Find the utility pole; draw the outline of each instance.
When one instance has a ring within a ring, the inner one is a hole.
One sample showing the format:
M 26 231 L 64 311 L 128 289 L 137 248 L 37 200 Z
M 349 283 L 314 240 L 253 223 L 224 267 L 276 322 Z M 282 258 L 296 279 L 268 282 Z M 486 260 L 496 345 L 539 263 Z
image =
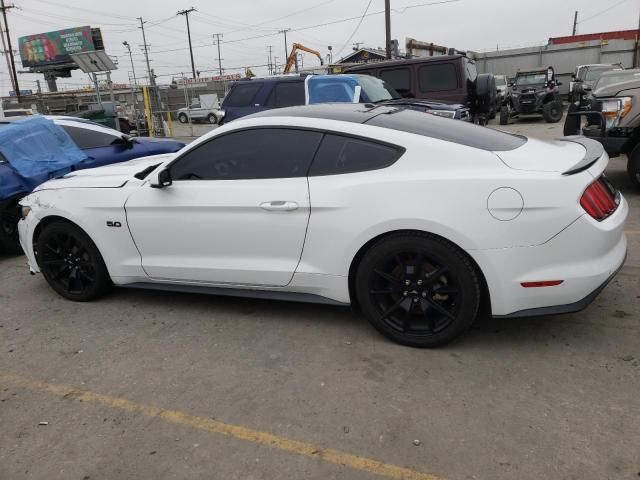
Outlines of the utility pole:
M 223 34 L 219 33 L 216 33 L 212 35 L 215 39 L 216 37 L 216 41 L 218 52 L 219 74 L 221 78 L 223 74 L 221 54 L 220 47 L 221 38 L 223 38 Z
M 287 37 L 287 31 L 288 33 L 291 29 L 289 27 L 288 29 L 284 29 L 278 32 L 284 34 L 285 54 L 284 58 L 287 59 L 288 59 L 289 54 L 288 50 Z
M 390 0 L 385 0 L 385 21 L 386 43 L 386 58 L 391 60 L 391 15 Z
M 139 118 L 137 104 L 138 87 L 137 80 L 133 58 L 131 48 L 129 43 L 125 40 L 122 44 L 127 48 L 130 58 L 132 70 L 133 80 L 133 86 L 132 90 L 133 96 L 133 101 L 135 120 L 136 126 L 136 130 L 139 131 Z
M 636 67 L 637 68 L 640 63 L 640 15 L 639 17 L 638 29 L 636 32 L 636 41 L 634 55 L 634 67 Z
M 0 23 L 0 35 L 2 43 L 3 53 L 5 57 L 7 65 L 7 70 L 9 73 L 10 78 L 12 87 L 15 91 L 15 82 L 13 74 L 11 67 L 11 62 L 10 58 L 11 52 L 7 50 L 5 34 L 4 33 L 4 27 L 2 23 Z
M 268 67 L 269 75 L 272 75 L 273 73 L 273 69 L 272 50 L 272 46 L 268 46 Z
M 277 61 L 278 57 L 276 56 L 274 56 L 273 59 L 273 74 L 276 75 L 277 73 Z
M 19 84 L 16 72 L 15 62 L 13 52 L 10 35 L 6 12 L 9 9 L 15 8 L 15 5 L 5 6 L 4 0 L 0 0 L 0 7 L 3 16 L 5 28 L 7 41 L 7 45 L 9 53 L 12 74 L 13 76 L 13 84 L 16 94 L 18 102 L 20 102 L 20 93 Z
M 161 107 L 161 103 L 159 90 L 156 85 L 155 76 L 150 66 L 148 51 L 148 45 L 146 40 L 146 36 L 144 28 L 144 22 L 142 17 L 137 17 L 140 22 L 140 27 L 142 32 L 144 52 L 150 86 L 154 90 L 155 94 L 155 101 L 157 105 L 156 112 L 157 113 L 158 129 L 162 135 L 164 131 L 162 113 L 159 111 Z M 152 125 L 149 126 L 151 129 Z
M 573 28 L 572 32 L 572 36 L 575 36 L 577 31 L 577 29 L 578 11 L 575 11 L 574 16 Z
M 181 10 L 177 12 L 177 15 L 184 15 L 186 19 L 189 46 L 191 63 L 192 70 L 192 74 L 194 79 L 196 78 L 196 74 L 194 61 L 192 43 L 190 29 L 189 17 L 189 13 L 196 11 L 196 10 L 193 6 L 189 9 Z

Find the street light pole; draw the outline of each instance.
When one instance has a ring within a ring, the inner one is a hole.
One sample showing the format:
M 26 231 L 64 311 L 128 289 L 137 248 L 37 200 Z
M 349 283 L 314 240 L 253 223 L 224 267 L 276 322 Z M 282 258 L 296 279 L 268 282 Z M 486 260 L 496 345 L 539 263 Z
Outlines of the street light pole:
M 122 44 L 127 48 L 130 58 L 131 63 L 133 78 L 133 82 L 134 82 L 132 90 L 135 121 L 136 127 L 136 131 L 139 131 L 139 121 L 137 99 L 138 91 L 138 87 L 137 80 L 133 58 L 131 48 L 129 43 L 125 40 Z
M 289 27 L 288 29 L 284 29 L 279 32 L 284 34 L 285 55 L 284 58 L 286 59 L 288 59 L 289 53 L 288 51 L 287 34 L 291 29 Z

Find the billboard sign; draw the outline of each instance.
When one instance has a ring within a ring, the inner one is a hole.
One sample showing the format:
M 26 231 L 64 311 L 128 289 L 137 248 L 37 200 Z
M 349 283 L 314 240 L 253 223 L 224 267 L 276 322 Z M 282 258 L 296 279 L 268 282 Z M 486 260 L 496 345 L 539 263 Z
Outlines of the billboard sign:
M 83 26 L 50 32 L 31 35 L 19 38 L 19 49 L 23 67 L 28 68 L 34 68 L 59 65 L 74 64 L 70 56 L 72 54 L 95 50 L 91 27 L 89 26 Z

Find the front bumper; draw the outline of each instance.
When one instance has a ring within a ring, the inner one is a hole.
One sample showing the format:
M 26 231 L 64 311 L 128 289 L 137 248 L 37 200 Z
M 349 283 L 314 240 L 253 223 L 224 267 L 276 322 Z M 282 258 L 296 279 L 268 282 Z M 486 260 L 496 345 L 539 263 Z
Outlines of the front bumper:
M 27 258 L 29 269 L 32 274 L 39 273 L 40 271 L 37 260 L 34 247 L 33 236 L 36 228 L 39 222 L 39 220 L 32 211 L 25 219 L 21 219 L 18 224 L 18 227 L 20 244 Z
M 516 317 L 557 313 L 565 313 L 583 308 L 602 290 L 624 263 L 627 251 L 627 240 L 623 230 L 629 208 L 625 199 L 621 197 L 621 203 L 615 213 L 600 223 L 585 214 L 543 245 L 476 251 L 470 252 L 484 273 L 490 293 L 492 314 L 497 317 Z M 520 283 L 562 279 L 561 285 L 535 288 L 524 288 Z

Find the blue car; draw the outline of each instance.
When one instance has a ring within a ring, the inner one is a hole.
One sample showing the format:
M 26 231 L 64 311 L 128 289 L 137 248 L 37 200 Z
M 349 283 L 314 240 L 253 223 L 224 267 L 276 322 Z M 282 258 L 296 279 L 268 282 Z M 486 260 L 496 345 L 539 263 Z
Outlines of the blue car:
M 186 144 L 174 140 L 136 137 L 130 137 L 117 131 L 90 121 L 73 117 L 38 117 L 0 119 L 0 251 L 14 252 L 18 250 L 17 237 L 17 225 L 19 214 L 17 207 L 19 199 L 32 191 L 35 187 L 51 178 L 63 175 L 74 170 L 92 168 L 126 161 L 145 156 L 176 152 Z

